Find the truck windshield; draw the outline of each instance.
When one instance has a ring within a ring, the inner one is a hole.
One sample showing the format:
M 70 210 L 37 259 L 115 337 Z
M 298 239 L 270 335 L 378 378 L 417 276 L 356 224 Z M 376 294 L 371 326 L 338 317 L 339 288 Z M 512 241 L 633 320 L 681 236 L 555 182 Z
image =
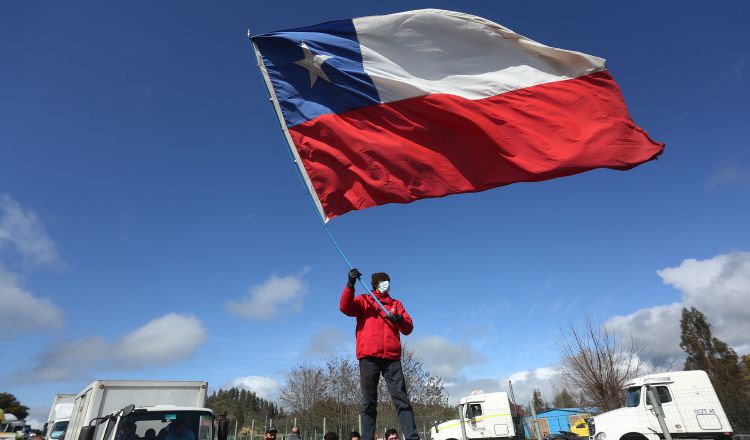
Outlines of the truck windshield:
M 68 426 L 69 422 L 70 421 L 61 421 L 54 423 L 54 424 L 51 430 L 49 437 L 56 440 L 59 439 L 66 430 Z
M 160 411 L 135 411 L 120 421 L 114 440 L 213 440 L 213 416 L 210 412 L 187 411 L 164 412 Z
M 633 388 L 628 388 L 626 393 L 624 407 L 635 407 L 639 406 L 640 402 L 641 387 L 631 387 Z

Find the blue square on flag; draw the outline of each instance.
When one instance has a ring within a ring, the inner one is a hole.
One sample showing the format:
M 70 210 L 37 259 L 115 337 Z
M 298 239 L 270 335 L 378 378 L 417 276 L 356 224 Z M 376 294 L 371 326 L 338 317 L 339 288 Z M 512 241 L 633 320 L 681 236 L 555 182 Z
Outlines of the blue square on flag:
M 283 116 L 288 128 L 323 115 L 333 113 L 340 114 L 347 111 L 380 103 L 377 91 L 371 79 L 364 71 L 359 44 L 352 20 L 339 20 L 308 27 L 269 33 L 253 37 L 253 41 L 257 45 L 281 107 Z

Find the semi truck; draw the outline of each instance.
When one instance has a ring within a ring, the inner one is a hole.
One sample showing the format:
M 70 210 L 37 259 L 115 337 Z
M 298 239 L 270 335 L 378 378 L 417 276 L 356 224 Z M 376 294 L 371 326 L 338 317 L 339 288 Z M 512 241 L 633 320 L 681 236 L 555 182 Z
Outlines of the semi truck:
M 76 394 L 57 394 L 53 400 L 49 416 L 43 428 L 43 433 L 46 440 L 57 440 L 63 435 L 67 428 L 70 418 L 76 396 Z
M 603 413 L 587 420 L 589 430 L 590 440 L 658 440 L 665 439 L 664 426 L 672 438 L 687 439 L 731 439 L 732 429 L 708 376 L 703 370 L 657 373 L 628 380 L 624 385 L 625 399 L 623 408 Z M 663 411 L 663 421 L 656 415 Z M 653 398 L 659 400 L 654 405 Z
M 205 407 L 208 382 L 196 381 L 118 381 L 96 380 L 76 395 L 68 428 L 64 436 L 64 440 L 171 440 L 179 433 L 181 439 L 200 440 L 213 440 L 213 412 Z
M 4 413 L 0 408 L 0 440 L 22 440 L 24 437 L 25 422 L 19 420 L 13 413 Z
M 431 430 L 431 440 L 460 440 L 483 439 L 507 439 L 515 436 L 514 423 L 511 412 L 511 405 L 506 392 L 485 393 L 481 391 L 475 391 L 468 396 L 461 398 L 458 405 L 458 419 L 450 420 L 433 426 Z

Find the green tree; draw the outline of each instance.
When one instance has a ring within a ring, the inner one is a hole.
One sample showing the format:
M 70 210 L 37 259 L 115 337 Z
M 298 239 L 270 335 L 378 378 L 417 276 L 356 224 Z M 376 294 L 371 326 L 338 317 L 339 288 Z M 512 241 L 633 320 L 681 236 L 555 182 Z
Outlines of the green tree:
M 249 425 L 254 420 L 257 422 L 256 431 L 262 429 L 268 418 L 277 419 L 285 414 L 275 404 L 257 396 L 253 391 L 234 387 L 227 390 L 220 389 L 207 398 L 206 406 L 214 411 L 215 414 L 223 414 L 225 411 L 232 423 L 236 420 L 240 426 Z
M 538 389 L 534 389 L 532 397 L 532 405 L 537 414 L 543 411 L 545 411 L 547 406 L 545 402 L 542 397 L 541 391 Z
M 712 335 L 712 327 L 707 321 L 705 315 L 693 306 L 689 309 L 683 308 L 680 324 L 681 328 L 681 341 L 680 346 L 687 354 L 684 370 L 703 370 L 708 374 L 725 411 L 735 432 L 741 433 L 750 431 L 750 387 L 745 377 L 746 373 L 735 351 L 724 342 Z
M 26 406 L 21 404 L 13 394 L 8 393 L 4 392 L 0 392 L 0 407 L 5 413 L 9 413 L 15 415 L 19 420 L 23 420 L 28 416 L 29 412 L 28 413 L 29 408 Z
M 572 395 L 568 392 L 566 388 L 564 388 L 556 394 L 553 399 L 553 406 L 556 408 L 567 408 L 576 407 L 577 405 Z

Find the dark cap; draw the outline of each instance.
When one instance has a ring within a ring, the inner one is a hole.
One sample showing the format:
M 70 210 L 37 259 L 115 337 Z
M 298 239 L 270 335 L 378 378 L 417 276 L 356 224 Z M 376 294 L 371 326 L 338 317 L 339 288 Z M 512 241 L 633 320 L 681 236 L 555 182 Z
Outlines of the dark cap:
M 265 433 L 277 433 L 278 431 L 278 429 L 271 427 L 267 429 L 266 429 Z
M 376 272 L 378 273 L 373 273 L 371 277 L 371 284 L 373 289 L 377 289 L 378 285 L 381 281 L 390 281 L 389 275 L 387 273 L 383 272 Z

